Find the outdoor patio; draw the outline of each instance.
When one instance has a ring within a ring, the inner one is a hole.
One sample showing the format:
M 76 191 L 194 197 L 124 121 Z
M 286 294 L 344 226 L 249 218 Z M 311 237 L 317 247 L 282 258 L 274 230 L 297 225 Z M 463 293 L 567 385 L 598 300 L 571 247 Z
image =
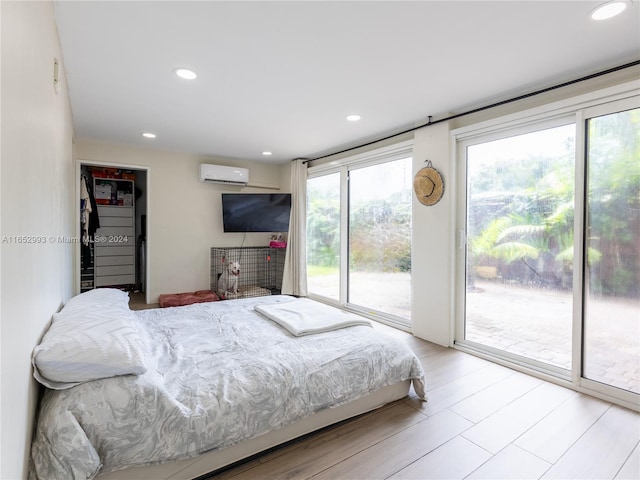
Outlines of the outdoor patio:
M 571 369 L 571 347 L 572 301 L 570 292 L 521 287 L 488 281 L 476 281 L 475 289 L 467 294 L 467 324 L 466 339 L 566 369 Z M 592 299 L 588 304 L 588 320 L 585 327 L 584 359 L 584 373 L 587 378 L 640 394 L 640 325 L 639 302 L 628 299 Z
M 504 284 L 500 281 L 476 280 L 474 291 L 467 292 L 467 316 L 466 339 L 568 370 L 571 370 L 571 353 L 572 305 L 571 292 L 522 287 Z M 588 303 L 589 315 L 586 329 L 584 374 L 587 378 L 640 394 L 640 301 L 625 299 L 608 299 L 604 300 L 593 300 Z M 353 278 L 356 288 L 353 296 L 358 299 L 357 304 L 382 311 L 410 320 L 410 273 L 384 274 L 356 273 Z M 338 294 L 334 277 L 328 277 L 326 282 L 316 276 L 313 280 L 314 293 L 329 295 Z M 395 294 L 390 296 L 377 293 L 388 290 L 389 285 L 393 285 Z

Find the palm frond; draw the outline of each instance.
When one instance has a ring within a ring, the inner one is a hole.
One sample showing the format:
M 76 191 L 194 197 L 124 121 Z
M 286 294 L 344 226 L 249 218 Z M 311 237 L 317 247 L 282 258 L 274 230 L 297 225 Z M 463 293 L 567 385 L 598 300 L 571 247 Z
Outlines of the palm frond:
M 545 224 L 551 227 L 560 227 L 565 226 L 573 222 L 574 207 L 573 202 L 566 202 L 558 205 L 553 213 L 547 217 L 544 221 Z
M 545 232 L 545 225 L 538 225 L 526 224 L 524 225 L 513 225 L 503 230 L 496 239 L 496 243 L 499 244 L 505 241 L 510 241 L 528 238 L 534 238 L 542 236 Z
M 492 256 L 503 260 L 509 262 L 525 258 L 533 259 L 537 259 L 539 255 L 539 249 L 525 243 L 519 242 L 507 242 L 495 246 L 491 251 Z
M 555 260 L 563 262 L 571 263 L 573 262 L 574 252 L 573 246 L 571 246 L 561 251 L 555 256 Z
M 565 249 L 558 253 L 555 257 L 555 260 L 569 263 L 573 263 L 574 253 L 573 246 Z M 589 247 L 587 251 L 587 256 L 589 265 L 593 265 L 599 262 L 602 257 L 602 253 L 595 248 Z

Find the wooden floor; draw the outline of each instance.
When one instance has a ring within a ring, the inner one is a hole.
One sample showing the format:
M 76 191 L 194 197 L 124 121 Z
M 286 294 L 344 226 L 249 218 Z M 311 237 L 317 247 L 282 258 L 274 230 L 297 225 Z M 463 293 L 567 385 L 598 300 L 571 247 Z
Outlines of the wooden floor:
M 145 293 L 141 292 L 130 292 L 129 295 L 130 297 L 129 306 L 131 310 L 141 310 L 153 308 L 160 308 L 159 303 L 150 304 L 146 304 L 145 297 Z
M 420 357 L 426 373 L 429 402 L 423 403 L 413 395 L 370 413 L 334 426 L 270 452 L 210 478 L 215 480 L 298 479 L 357 480 L 400 479 L 640 479 L 640 414 L 509 369 L 459 351 L 438 346 L 389 328 L 391 333 L 402 337 Z

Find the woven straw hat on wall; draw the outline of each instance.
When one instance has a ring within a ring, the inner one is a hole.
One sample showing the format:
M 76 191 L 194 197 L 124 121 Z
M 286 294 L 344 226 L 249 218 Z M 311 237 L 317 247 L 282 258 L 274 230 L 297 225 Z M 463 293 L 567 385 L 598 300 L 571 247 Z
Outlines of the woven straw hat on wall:
M 414 178 L 414 189 L 417 199 L 423 204 L 429 206 L 435 205 L 442 197 L 444 192 L 444 183 L 441 175 L 435 168 L 431 167 L 431 163 L 429 160 L 428 166 L 417 172 Z

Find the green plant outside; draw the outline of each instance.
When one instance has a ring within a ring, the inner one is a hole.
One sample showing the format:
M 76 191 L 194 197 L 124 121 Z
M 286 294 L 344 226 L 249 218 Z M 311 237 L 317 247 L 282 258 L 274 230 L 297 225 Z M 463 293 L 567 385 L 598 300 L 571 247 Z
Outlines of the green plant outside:
M 568 289 L 572 288 L 574 203 L 574 164 L 571 148 L 566 155 L 557 157 L 540 157 L 517 161 L 509 159 L 495 162 L 490 169 L 482 170 L 482 178 L 471 183 L 468 230 L 469 272 L 472 277 L 477 266 L 494 266 L 503 279 L 512 282 Z M 588 173 L 588 222 L 587 259 L 591 273 L 591 291 L 606 295 L 640 296 L 640 262 L 638 250 L 640 233 L 640 109 L 604 117 L 590 123 Z

